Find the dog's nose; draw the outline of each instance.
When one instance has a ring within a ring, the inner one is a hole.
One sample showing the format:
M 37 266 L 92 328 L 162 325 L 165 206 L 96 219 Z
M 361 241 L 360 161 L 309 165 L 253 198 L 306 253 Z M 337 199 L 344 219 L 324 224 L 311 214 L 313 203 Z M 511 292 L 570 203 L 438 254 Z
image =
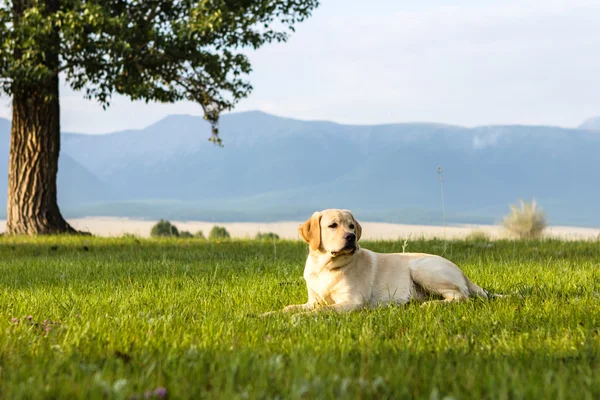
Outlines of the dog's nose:
M 356 239 L 356 235 L 353 233 L 347 233 L 345 236 L 346 241 L 350 242 L 354 242 Z

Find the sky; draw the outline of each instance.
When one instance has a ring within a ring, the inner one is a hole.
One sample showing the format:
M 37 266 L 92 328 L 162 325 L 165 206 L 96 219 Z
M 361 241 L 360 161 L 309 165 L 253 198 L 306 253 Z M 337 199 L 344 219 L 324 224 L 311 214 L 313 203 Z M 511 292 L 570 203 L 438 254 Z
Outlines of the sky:
M 322 0 L 321 5 L 309 20 L 297 25 L 297 30 L 287 43 L 269 45 L 249 54 L 254 69 L 249 78 L 255 88 L 250 97 L 240 102 L 234 111 L 259 110 L 282 116 L 311 120 L 326 120 L 350 124 L 374 124 L 404 122 L 433 122 L 469 126 L 504 124 L 552 125 L 574 127 L 591 117 L 600 116 L 600 0 L 369 0 Z M 145 127 L 170 114 L 203 115 L 200 106 L 190 102 L 182 102 L 171 105 L 133 102 L 124 97 L 115 97 L 107 111 L 65 86 L 61 92 L 62 127 L 65 132 L 102 133 Z M 10 99 L 3 97 L 0 101 L 0 117 L 10 117 Z

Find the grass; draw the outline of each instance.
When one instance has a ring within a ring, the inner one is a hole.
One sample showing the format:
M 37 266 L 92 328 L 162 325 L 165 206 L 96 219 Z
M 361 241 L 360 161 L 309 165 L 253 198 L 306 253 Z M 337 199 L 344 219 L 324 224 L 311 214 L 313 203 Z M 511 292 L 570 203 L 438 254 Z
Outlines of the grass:
M 143 398 L 164 387 L 170 398 L 242 399 L 247 398 L 308 398 L 543 399 L 600 399 L 600 243 L 547 241 L 449 242 L 446 257 L 458 263 L 474 281 L 491 291 L 516 294 L 507 298 L 424 308 L 415 303 L 347 314 L 295 319 L 285 315 L 266 319 L 256 318 L 261 313 L 305 300 L 306 292 L 302 276 L 306 245 L 297 242 L 229 241 L 221 243 L 178 239 L 0 238 L 0 398 Z M 444 249 L 444 241 L 410 241 L 407 251 L 422 251 L 440 254 Z M 363 243 L 364 247 L 383 252 L 402 251 L 403 241 Z

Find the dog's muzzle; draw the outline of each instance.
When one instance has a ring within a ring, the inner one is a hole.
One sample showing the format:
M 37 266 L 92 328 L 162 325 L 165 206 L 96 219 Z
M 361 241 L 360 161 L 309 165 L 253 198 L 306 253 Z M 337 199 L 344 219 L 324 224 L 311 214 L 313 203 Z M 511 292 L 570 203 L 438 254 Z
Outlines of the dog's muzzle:
M 356 251 L 357 249 L 356 242 L 351 242 L 353 243 L 348 243 L 341 249 L 337 251 L 332 251 L 331 254 L 334 258 L 335 257 L 343 255 L 353 255 Z

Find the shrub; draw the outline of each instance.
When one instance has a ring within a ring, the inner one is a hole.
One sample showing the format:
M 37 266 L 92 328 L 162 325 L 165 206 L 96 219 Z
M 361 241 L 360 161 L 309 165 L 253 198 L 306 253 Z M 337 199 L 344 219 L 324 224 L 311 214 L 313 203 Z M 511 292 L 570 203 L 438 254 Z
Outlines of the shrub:
M 188 231 L 181 231 L 179 235 L 180 238 L 193 238 L 194 236 L 193 234 Z
M 258 233 L 256 236 L 256 240 L 268 240 L 272 241 L 281 239 L 280 238 L 279 235 L 276 234 L 272 232 L 268 232 L 266 233 Z
M 490 237 L 487 232 L 483 231 L 484 230 L 474 229 L 476 230 L 472 230 L 467 236 L 466 239 L 470 241 L 481 242 L 486 242 L 490 241 Z
M 179 233 L 178 229 L 172 224 L 168 221 L 161 219 L 157 224 L 152 227 L 151 232 L 151 237 L 178 237 Z
M 197 231 L 194 235 L 194 236 L 196 239 L 200 239 L 204 240 L 205 238 L 204 233 L 203 235 L 203 231 Z
M 545 215 L 543 211 L 534 200 L 528 203 L 526 203 L 521 199 L 519 208 L 517 205 L 510 205 L 511 211 L 504 219 L 503 226 L 513 235 L 522 239 L 530 239 L 540 237 L 547 225 Z
M 209 235 L 209 239 L 213 240 L 224 239 L 228 239 L 230 238 L 230 234 L 228 232 L 225 227 L 218 226 L 214 226 L 211 231 Z

